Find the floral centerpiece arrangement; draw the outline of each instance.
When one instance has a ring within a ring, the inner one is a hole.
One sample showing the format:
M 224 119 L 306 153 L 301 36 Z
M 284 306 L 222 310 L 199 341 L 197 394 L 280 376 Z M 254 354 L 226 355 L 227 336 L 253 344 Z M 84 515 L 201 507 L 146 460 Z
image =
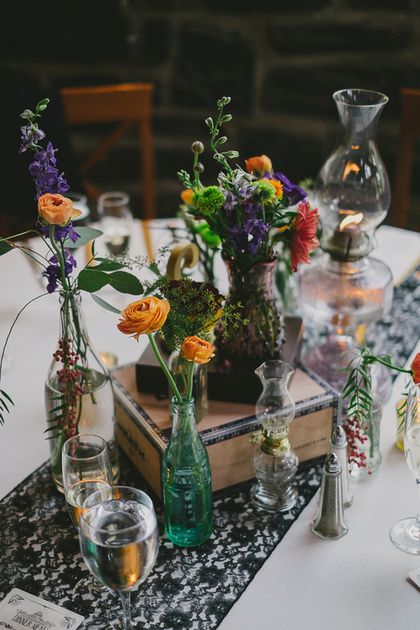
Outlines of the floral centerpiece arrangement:
M 181 546 L 196 546 L 204 543 L 209 537 L 212 531 L 212 504 L 211 471 L 207 452 L 196 426 L 193 392 L 193 378 L 195 366 L 207 364 L 214 357 L 214 348 L 211 342 L 196 335 L 184 336 L 186 330 L 192 325 L 191 321 L 186 323 L 180 318 L 179 301 L 179 293 L 188 292 L 188 287 L 179 285 L 170 287 L 169 293 L 173 298 L 173 302 L 153 295 L 138 300 L 128 305 L 121 313 L 122 317 L 117 325 L 121 332 L 138 340 L 141 335 L 147 335 L 156 357 L 167 379 L 172 397 L 171 405 L 172 435 L 164 454 L 162 469 L 162 483 L 164 506 L 165 530 L 166 536 L 175 544 Z M 179 343 L 179 350 L 188 365 L 184 389 L 178 386 L 172 373 L 162 355 L 155 337 L 160 332 L 171 343 Z M 214 306 L 218 304 L 217 300 L 212 306 L 210 299 L 206 318 L 208 323 L 214 318 Z M 195 323 L 198 328 L 205 328 L 205 321 Z M 171 322 L 172 303 L 176 304 L 173 315 Z
M 222 147 L 227 141 L 227 137 L 221 134 L 221 127 L 233 118 L 223 110 L 230 101 L 230 97 L 222 97 L 217 104 L 218 108 L 216 118 L 206 118 L 210 134 L 210 144 L 213 156 L 221 168 L 216 184 L 205 186 L 200 179 L 204 168 L 199 156 L 204 152 L 204 145 L 197 140 L 191 145 L 194 157 L 192 178 L 184 169 L 177 173 L 184 187 L 182 194 L 185 216 L 191 220 L 198 221 L 198 230 L 205 231 L 206 239 L 211 236 L 215 247 L 220 244 L 222 256 L 226 264 L 230 280 L 230 302 L 241 303 L 244 309 L 243 316 L 248 323 L 243 325 L 235 336 L 226 341 L 218 338 L 216 342 L 221 358 L 230 360 L 249 359 L 259 363 L 265 359 L 277 357 L 283 340 L 282 324 L 277 302 L 273 297 L 273 276 L 279 247 L 288 250 L 291 270 L 296 271 L 301 263 L 310 262 L 309 253 L 320 244 L 317 238 L 318 215 L 317 210 L 310 207 L 303 189 L 289 180 L 283 173 L 274 171 L 270 159 L 264 155 L 248 159 L 245 163 L 245 170 L 238 165 L 232 166 L 230 162 L 238 158 L 238 152 L 231 150 L 223 151 Z
M 344 426 L 347 434 L 348 442 L 348 458 L 350 469 L 356 476 L 366 476 L 375 472 L 380 462 L 379 453 L 379 439 L 381 412 L 381 403 L 375 391 L 374 376 L 371 369 L 376 365 L 381 365 L 392 371 L 407 374 L 406 389 L 420 388 L 420 352 L 415 356 L 409 368 L 405 368 L 396 364 L 390 355 L 375 355 L 368 347 L 362 347 L 358 355 L 354 357 L 347 368 L 348 374 L 347 380 L 342 392 L 342 397 L 345 402 L 344 409 L 345 422 Z M 398 410 L 402 425 L 406 407 L 406 397 Z
M 21 115 L 25 122 L 21 129 L 20 153 L 34 152 L 28 170 L 34 181 L 37 212 L 34 228 L 23 233 L 0 238 L 0 256 L 17 249 L 41 268 L 45 283 L 45 291 L 25 304 L 16 317 L 6 338 L 0 361 L 0 383 L 2 378 L 2 367 L 7 343 L 21 313 L 33 301 L 51 294 L 59 295 L 60 332 L 58 343 L 46 381 L 47 434 L 50 444 L 53 477 L 58 487 L 61 487 L 61 446 L 67 438 L 81 432 L 94 432 L 105 438 L 110 446 L 115 477 L 117 473 L 116 454 L 114 447 L 114 409 L 112 388 L 108 372 L 92 347 L 87 334 L 81 309 L 81 292 L 94 293 L 108 284 L 119 292 L 137 295 L 142 292 L 142 286 L 137 277 L 124 270 L 121 263 L 97 256 L 92 246 L 92 258 L 76 277 L 73 273 L 78 265 L 73 251 L 101 235 L 100 230 L 79 226 L 73 222 L 82 214 L 64 194 L 70 189 L 64 174 L 58 170 L 56 155 L 57 151 L 49 141 L 44 147 L 45 133 L 38 127 L 38 121 L 48 104 L 49 99 L 42 99 L 33 111 L 26 109 Z M 0 422 L 2 422 L 13 398 L 2 388 L 0 395 Z M 92 295 L 98 304 L 114 312 L 120 312 L 98 296 Z

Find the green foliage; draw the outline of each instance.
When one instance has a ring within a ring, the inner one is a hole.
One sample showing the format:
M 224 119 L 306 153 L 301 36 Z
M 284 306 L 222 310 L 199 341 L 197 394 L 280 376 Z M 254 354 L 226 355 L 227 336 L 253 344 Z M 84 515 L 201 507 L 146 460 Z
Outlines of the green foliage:
M 93 228 L 87 227 L 76 227 L 75 230 L 80 237 L 74 242 L 69 238 L 65 239 L 63 246 L 68 249 L 76 249 L 83 245 L 84 245 L 102 235 L 101 231 Z
M 186 278 L 178 281 L 169 281 L 165 278 L 159 288 L 160 295 L 169 301 L 171 308 L 161 332 L 166 344 L 171 351 L 179 348 L 182 342 L 186 337 L 194 335 L 207 338 L 212 329 L 222 314 L 223 296 L 210 284 L 196 282 Z

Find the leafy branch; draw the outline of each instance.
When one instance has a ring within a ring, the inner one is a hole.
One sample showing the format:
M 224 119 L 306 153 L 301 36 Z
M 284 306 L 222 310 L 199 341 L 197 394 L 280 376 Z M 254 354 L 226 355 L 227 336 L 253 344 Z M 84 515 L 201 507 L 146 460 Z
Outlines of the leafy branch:
M 215 120 L 210 117 L 206 118 L 205 122 L 210 131 L 211 143 L 211 147 L 214 159 L 224 168 L 227 174 L 231 174 L 233 171 L 227 160 L 237 158 L 239 155 L 238 151 L 232 150 L 221 152 L 219 151 L 219 147 L 226 143 L 228 139 L 227 136 L 219 136 L 223 124 L 232 121 L 232 114 L 223 114 L 224 107 L 230 103 L 231 99 L 230 97 L 221 97 L 217 102 L 217 115 Z

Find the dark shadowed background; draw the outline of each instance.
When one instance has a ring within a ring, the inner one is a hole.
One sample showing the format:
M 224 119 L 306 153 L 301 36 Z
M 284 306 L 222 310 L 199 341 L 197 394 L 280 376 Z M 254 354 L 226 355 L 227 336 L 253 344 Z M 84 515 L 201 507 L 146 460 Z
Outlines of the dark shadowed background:
M 285 171 L 292 180 L 314 177 L 338 141 L 339 126 L 332 93 L 341 88 L 360 87 L 385 92 L 390 99 L 381 116 L 377 143 L 393 183 L 399 122 L 399 91 L 401 87 L 420 87 L 420 0 L 224 0 L 12 0 L 0 23 L 3 157 L 7 163 L 3 171 L 2 209 L 19 216 L 32 211 L 33 184 L 26 172 L 27 160 L 17 154 L 20 110 L 34 105 L 38 97 L 48 96 L 53 100 L 41 124 L 59 149 L 59 160 L 74 190 L 79 188 L 78 160 L 97 135 L 99 129 L 76 130 L 67 135 L 62 119 L 57 90 L 63 86 L 142 81 L 155 83 L 153 120 L 159 216 L 170 216 L 176 213 L 181 187 L 176 176 L 177 169 L 191 167 L 191 140 L 208 139 L 203 119 L 214 112 L 217 98 L 223 95 L 231 95 L 233 120 L 226 129 L 230 147 L 239 149 L 242 159 L 262 152 L 270 156 L 276 169 Z M 137 178 L 136 138 L 134 134 L 122 143 L 117 155 L 97 167 L 96 179 L 106 189 L 124 189 L 132 194 L 134 214 L 141 216 Z M 414 166 L 413 199 L 420 196 L 420 154 L 418 150 Z M 208 152 L 203 157 L 209 184 L 217 171 Z M 415 202 L 411 211 L 411 223 L 417 224 Z

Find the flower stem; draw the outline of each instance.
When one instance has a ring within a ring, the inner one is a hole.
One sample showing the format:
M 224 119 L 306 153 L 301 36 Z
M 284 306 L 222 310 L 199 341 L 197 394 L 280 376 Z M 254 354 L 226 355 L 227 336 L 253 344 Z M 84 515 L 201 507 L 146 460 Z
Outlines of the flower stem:
M 193 383 L 194 377 L 193 378 L 195 364 L 194 362 L 190 362 L 189 366 L 188 375 L 188 396 L 187 394 L 188 400 L 192 398 L 193 387 Z
M 159 363 L 167 378 L 173 394 L 177 400 L 177 402 L 182 403 L 182 397 L 178 389 L 171 373 L 162 357 L 157 345 L 153 334 L 149 333 L 148 337 L 155 355 Z

